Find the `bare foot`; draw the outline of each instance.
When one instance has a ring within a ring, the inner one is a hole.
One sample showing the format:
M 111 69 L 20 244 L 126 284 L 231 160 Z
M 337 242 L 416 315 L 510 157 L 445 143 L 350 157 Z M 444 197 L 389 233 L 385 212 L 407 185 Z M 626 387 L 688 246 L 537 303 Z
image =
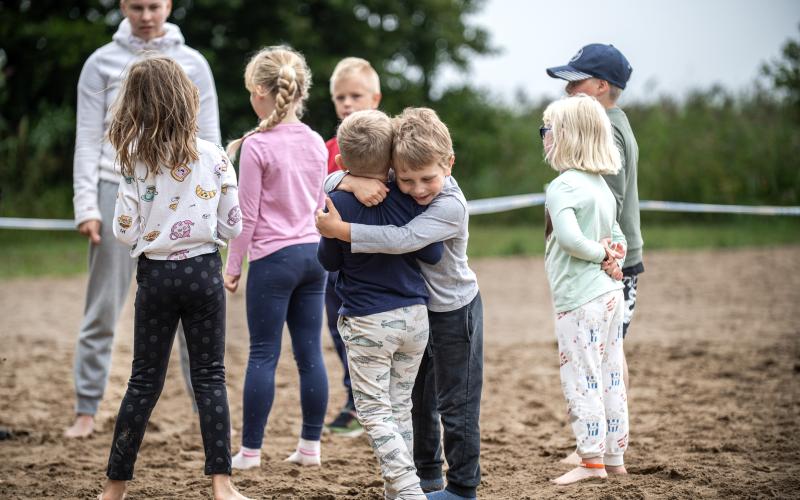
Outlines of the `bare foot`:
M 93 433 L 94 427 L 94 417 L 91 415 L 78 414 L 72 426 L 68 428 L 64 431 L 63 436 L 69 438 L 84 438 L 89 436 Z
M 628 474 L 626 469 L 624 465 L 618 466 L 614 466 L 606 465 L 606 471 L 613 474 L 624 475 Z
M 582 466 L 579 466 L 551 481 L 553 483 L 560 486 L 566 486 L 581 481 L 591 479 L 597 479 L 604 480 L 608 477 L 605 469 L 586 468 Z
M 99 500 L 124 500 L 125 497 L 126 481 L 114 480 L 108 479 L 105 484 L 103 491 L 97 498 Z
M 567 465 L 577 466 L 581 464 L 581 457 L 574 451 L 564 458 L 559 461 L 561 463 Z
M 226 474 L 216 474 L 212 476 L 212 487 L 214 498 L 216 500 L 252 500 L 240 493 L 235 489 L 230 479 L 230 476 Z

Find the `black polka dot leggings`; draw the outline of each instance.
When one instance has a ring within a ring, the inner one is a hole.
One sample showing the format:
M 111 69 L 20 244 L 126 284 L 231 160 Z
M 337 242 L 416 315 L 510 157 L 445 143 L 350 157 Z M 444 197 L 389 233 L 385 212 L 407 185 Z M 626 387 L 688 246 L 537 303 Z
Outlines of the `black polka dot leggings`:
M 106 476 L 113 480 L 129 480 L 133 478 L 133 469 L 149 418 L 163 388 L 176 326 L 179 319 L 183 322 L 189 352 L 192 385 L 199 410 L 200 424 L 206 459 L 204 471 L 206 475 L 231 473 L 230 439 L 230 418 L 225 382 L 224 354 L 225 346 L 225 300 L 219 252 L 178 261 L 152 260 L 141 256 L 138 261 L 134 329 L 134 352 L 131 377 L 117 417 Z

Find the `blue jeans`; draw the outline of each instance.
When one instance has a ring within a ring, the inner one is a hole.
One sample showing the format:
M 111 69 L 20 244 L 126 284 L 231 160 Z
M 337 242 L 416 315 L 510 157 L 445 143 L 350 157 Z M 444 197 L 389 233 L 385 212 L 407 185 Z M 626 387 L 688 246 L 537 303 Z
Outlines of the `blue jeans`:
M 300 377 L 300 394 L 303 423 L 301 437 L 308 440 L 319 440 L 328 401 L 328 382 L 321 349 L 321 334 L 326 273 L 316 259 L 317 244 L 300 244 L 287 247 L 265 257 L 251 262 L 247 280 L 246 305 L 250 342 L 250 350 L 244 386 L 242 445 L 249 448 L 261 449 L 265 427 L 274 400 L 275 384 L 275 372 L 280 355 L 283 324 L 287 323 L 291 338 L 293 351 Z
M 412 417 L 414 432 L 414 458 L 420 479 L 439 479 L 442 474 L 442 455 L 440 421 L 444 428 L 444 452 L 449 468 L 447 475 L 447 489 L 460 496 L 474 497 L 480 481 L 480 436 L 479 421 L 483 366 L 483 310 L 480 292 L 472 302 L 457 310 L 443 313 L 429 311 L 430 334 L 428 346 L 419 369 L 412 395 Z
M 348 405 L 351 409 L 355 408 L 349 371 L 345 344 L 342 340 L 337 325 L 339 318 L 338 312 L 342 304 L 341 300 L 335 292 L 335 284 L 338 276 L 338 272 L 330 272 L 328 275 L 325 293 L 325 307 L 327 318 L 328 329 L 344 371 L 343 384 L 346 390 L 348 397 Z

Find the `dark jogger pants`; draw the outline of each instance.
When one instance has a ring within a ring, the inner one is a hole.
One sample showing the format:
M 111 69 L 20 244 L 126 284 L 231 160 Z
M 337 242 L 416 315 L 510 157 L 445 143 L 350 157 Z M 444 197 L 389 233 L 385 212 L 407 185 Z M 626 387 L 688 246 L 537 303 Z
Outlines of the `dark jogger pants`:
M 413 404 L 412 415 L 414 434 L 414 457 L 419 477 L 424 480 L 440 478 L 442 473 L 442 451 L 440 443 L 440 418 L 444 429 L 444 455 L 449 466 L 447 474 L 447 489 L 461 496 L 474 497 L 480 481 L 480 436 L 479 421 L 483 368 L 483 313 L 481 297 L 479 293 L 472 302 L 457 310 L 446 312 L 429 312 L 430 333 L 428 346 L 417 375 L 412 395 Z
M 152 260 L 142 256 L 138 259 L 137 276 L 138 287 L 135 302 L 134 337 L 134 352 L 131 377 L 117 417 L 107 471 L 108 478 L 114 480 L 129 480 L 133 478 L 134 466 L 149 418 L 163 388 L 176 325 L 179 319 L 183 322 L 191 366 L 191 380 L 199 412 L 201 430 L 206 458 L 204 472 L 208 474 L 231 474 L 230 437 L 230 417 L 225 382 L 224 354 L 225 348 L 225 300 L 219 252 L 178 261 Z

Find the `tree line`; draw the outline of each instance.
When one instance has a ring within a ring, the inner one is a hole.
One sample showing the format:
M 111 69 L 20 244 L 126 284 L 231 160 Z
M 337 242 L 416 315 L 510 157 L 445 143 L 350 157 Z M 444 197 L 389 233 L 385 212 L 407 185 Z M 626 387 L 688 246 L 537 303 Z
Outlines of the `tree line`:
M 540 191 L 556 174 L 545 165 L 537 132 L 545 102 L 533 102 L 522 97 L 509 105 L 470 85 L 447 89 L 440 95 L 432 95 L 433 82 L 447 64 L 468 71 L 470 59 L 495 53 L 488 31 L 470 22 L 470 15 L 482 9 L 485 0 L 297 0 L 289 3 L 266 0 L 174 0 L 171 21 L 179 25 L 189 45 L 201 52 L 209 61 L 216 81 L 223 138 L 233 138 L 252 127 L 255 121 L 243 83 L 243 70 L 249 56 L 263 46 L 286 43 L 303 52 L 315 77 L 304 121 L 326 138 L 335 134 L 336 118 L 329 94 L 329 76 L 340 58 L 355 55 L 369 60 L 380 74 L 383 94 L 382 109 L 393 115 L 409 105 L 434 107 L 451 130 L 457 157 L 454 173 L 469 199 Z M 764 66 L 767 83 L 735 96 L 719 86 L 697 91 L 680 103 L 666 98 L 649 104 L 623 103 L 640 145 L 640 194 L 643 199 L 720 203 L 800 205 L 800 82 L 800 49 L 797 41 L 789 40 L 778 59 Z M 82 64 L 93 51 L 109 41 L 121 17 L 116 0 L 38 1 L 0 1 L 0 194 L 0 216 L 71 218 L 72 162 L 75 130 L 76 85 Z M 500 215 L 497 220 L 515 222 L 521 215 Z

